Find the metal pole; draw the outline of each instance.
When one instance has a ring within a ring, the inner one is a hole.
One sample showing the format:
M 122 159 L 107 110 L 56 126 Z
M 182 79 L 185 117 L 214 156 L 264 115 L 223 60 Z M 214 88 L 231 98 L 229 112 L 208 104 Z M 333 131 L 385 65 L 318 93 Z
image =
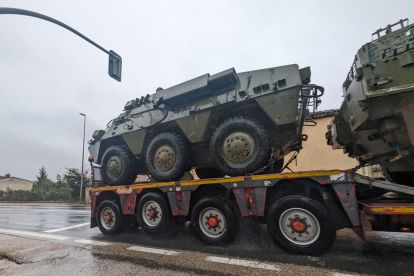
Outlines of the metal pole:
M 34 12 L 27 10 L 12 8 L 8 8 L 0 7 L 0 14 L 11 14 L 20 15 L 38 18 L 58 25 L 70 31 L 85 40 L 101 50 L 109 55 L 116 57 L 114 58 L 119 58 L 118 56 L 105 49 L 101 46 L 84 35 L 67 25 L 57 20 L 42 14 Z
M 82 161 L 81 176 L 81 180 L 80 195 L 80 199 L 79 203 L 82 203 L 82 195 L 83 183 L 84 175 L 83 171 L 84 167 L 84 153 L 85 137 L 85 133 L 86 119 L 86 115 L 82 113 L 78 113 L 83 116 L 84 116 L 84 126 L 83 139 L 82 156 Z

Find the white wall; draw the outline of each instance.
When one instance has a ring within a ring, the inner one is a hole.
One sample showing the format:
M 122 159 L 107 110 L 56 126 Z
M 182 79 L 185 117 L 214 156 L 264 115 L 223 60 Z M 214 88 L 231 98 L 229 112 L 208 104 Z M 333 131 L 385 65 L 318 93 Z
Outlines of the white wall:
M 22 179 L 11 177 L 7 178 L 0 179 L 0 190 L 5 191 L 9 188 L 13 190 L 32 190 L 34 182 L 32 181 Z

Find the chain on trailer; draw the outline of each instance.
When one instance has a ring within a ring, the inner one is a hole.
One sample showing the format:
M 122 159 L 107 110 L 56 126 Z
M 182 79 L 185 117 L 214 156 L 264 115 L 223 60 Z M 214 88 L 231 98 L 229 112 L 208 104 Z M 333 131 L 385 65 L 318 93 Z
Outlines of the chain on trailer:
M 273 166 L 274 162 L 276 162 L 276 160 L 272 151 L 272 153 L 271 157 L 269 161 L 266 165 L 251 173 L 245 175 L 245 178 L 251 178 L 252 174 L 253 175 L 259 174 L 263 172 L 268 168 Z M 294 161 L 296 161 L 296 166 L 297 164 L 297 157 L 303 147 L 301 146 L 300 148 L 296 150 L 289 160 L 283 167 L 280 172 L 283 172 L 286 168 L 292 172 L 294 172 L 288 166 Z M 305 134 L 301 134 L 297 140 L 306 141 L 308 138 L 309 137 Z

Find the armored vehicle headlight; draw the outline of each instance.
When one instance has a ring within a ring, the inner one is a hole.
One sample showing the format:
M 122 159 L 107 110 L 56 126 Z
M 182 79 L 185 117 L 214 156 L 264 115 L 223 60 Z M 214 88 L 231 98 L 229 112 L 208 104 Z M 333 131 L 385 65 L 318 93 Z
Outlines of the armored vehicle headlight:
M 102 137 L 105 133 L 105 131 L 103 130 L 95 130 L 92 136 L 95 140 L 98 140 L 102 138 Z

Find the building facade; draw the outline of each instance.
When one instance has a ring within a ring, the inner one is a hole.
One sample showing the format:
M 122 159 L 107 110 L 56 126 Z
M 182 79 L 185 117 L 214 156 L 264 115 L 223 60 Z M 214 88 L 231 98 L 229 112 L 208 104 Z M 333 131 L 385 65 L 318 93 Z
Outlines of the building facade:
M 6 191 L 7 189 L 16 190 L 32 190 L 34 185 L 34 182 L 32 181 L 19 178 L 10 176 L 10 174 L 6 174 L 5 176 L 0 176 L 0 191 Z
M 317 125 L 315 126 L 304 126 L 303 133 L 308 135 L 308 140 L 303 142 L 303 148 L 297 158 L 297 166 L 294 161 L 288 166 L 294 171 L 325 170 L 338 169 L 345 170 L 353 168 L 357 166 L 358 162 L 356 159 L 348 157 L 348 155 L 344 154 L 342 150 L 333 150 L 331 146 L 327 144 L 325 134 L 328 130 L 327 127 L 330 123 L 333 117 L 338 111 L 337 109 L 315 112 L 313 118 Z M 290 155 L 285 158 L 285 164 L 289 159 Z M 362 169 L 360 169 L 356 172 L 363 174 Z M 283 171 L 287 172 L 288 170 Z

